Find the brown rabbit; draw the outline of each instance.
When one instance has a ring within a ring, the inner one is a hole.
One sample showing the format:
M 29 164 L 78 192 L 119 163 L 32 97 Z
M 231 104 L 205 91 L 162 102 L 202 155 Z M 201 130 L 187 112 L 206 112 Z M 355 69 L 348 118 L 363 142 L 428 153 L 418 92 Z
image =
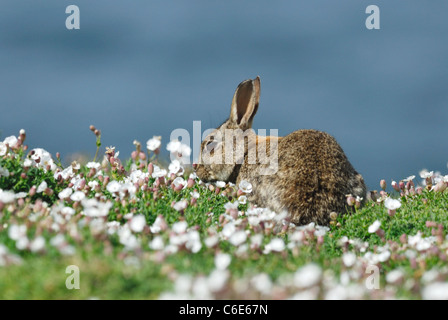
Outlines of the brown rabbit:
M 312 222 L 323 225 L 329 224 L 331 211 L 342 214 L 348 211 L 346 195 L 350 194 L 356 197 L 366 198 L 366 188 L 363 178 L 352 166 L 336 140 L 329 134 L 314 130 L 298 130 L 284 137 L 257 136 L 251 128 L 253 119 L 259 106 L 260 80 L 258 76 L 255 80 L 247 80 L 240 83 L 233 97 L 229 119 L 205 138 L 201 145 L 200 161 L 195 167 L 197 175 L 205 183 L 219 180 L 238 184 L 245 179 L 252 185 L 252 192 L 248 194 L 248 201 L 260 207 L 267 207 L 278 213 L 286 211 L 289 215 L 292 222 L 296 224 L 306 224 Z

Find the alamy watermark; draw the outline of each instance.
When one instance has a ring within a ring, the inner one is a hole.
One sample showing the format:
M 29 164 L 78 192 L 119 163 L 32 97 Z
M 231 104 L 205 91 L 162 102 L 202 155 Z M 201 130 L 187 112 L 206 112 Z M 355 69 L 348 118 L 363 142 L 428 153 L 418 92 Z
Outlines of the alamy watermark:
M 232 165 L 245 163 L 259 166 L 259 173 L 262 175 L 268 175 L 275 174 L 278 170 L 278 129 L 269 129 L 269 137 L 266 135 L 268 131 L 265 129 L 258 129 L 256 134 L 253 129 L 241 130 L 243 129 L 208 129 L 202 132 L 201 125 L 201 121 L 193 121 L 193 138 L 188 130 L 181 128 L 173 130 L 170 136 L 170 141 L 178 141 L 190 148 L 193 151 L 194 163 L 205 165 L 216 165 L 223 164 Z M 186 158 L 182 157 L 184 164 L 190 164 L 190 157 Z M 170 156 L 172 161 L 180 156 L 172 153 Z M 202 141 L 206 142 L 203 145 Z

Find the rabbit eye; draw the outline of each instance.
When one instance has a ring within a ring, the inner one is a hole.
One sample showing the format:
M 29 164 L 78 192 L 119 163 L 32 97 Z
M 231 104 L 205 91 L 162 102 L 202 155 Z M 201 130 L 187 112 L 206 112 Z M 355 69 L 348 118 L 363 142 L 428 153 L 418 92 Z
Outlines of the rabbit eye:
M 208 141 L 205 147 L 207 151 L 208 152 L 209 152 L 215 149 L 218 143 L 216 142 L 218 141 L 211 140 L 209 141 Z

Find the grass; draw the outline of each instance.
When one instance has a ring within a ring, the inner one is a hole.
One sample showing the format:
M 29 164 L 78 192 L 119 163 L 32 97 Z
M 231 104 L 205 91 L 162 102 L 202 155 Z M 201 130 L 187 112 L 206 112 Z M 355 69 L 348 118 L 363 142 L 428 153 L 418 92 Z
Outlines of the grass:
M 448 226 L 448 194 L 424 188 L 417 192 L 409 185 L 398 192 L 383 193 L 383 199 L 390 196 L 401 199 L 401 206 L 392 216 L 382 202 L 371 201 L 351 214 L 339 214 L 327 229 L 312 225 L 299 227 L 291 225 L 284 219 L 277 220 L 266 211 L 261 214 L 238 196 L 245 194 L 235 186 L 227 184 L 223 187 L 205 185 L 193 176 L 178 172 L 157 177 L 155 154 L 130 160 L 124 165 L 109 152 L 102 164 L 96 163 L 94 167 L 73 163 L 66 177 L 60 162 L 40 159 L 26 151 L 22 143 L 0 155 L 0 216 L 0 299 L 143 299 L 202 298 L 222 299 L 348 298 L 363 299 L 402 298 L 411 299 L 447 297 L 443 294 L 448 278 L 447 256 L 448 242 L 445 231 Z M 66 267 L 76 265 L 80 270 L 79 289 L 68 289 Z M 378 267 L 379 288 L 370 289 L 366 284 L 372 278 L 368 266 Z M 378 230 L 369 233 L 369 228 L 377 219 L 382 224 Z M 36 192 L 44 180 L 48 186 L 42 192 Z M 105 216 L 100 208 L 110 202 Z M 118 190 L 112 188 L 111 181 L 117 181 Z M 63 197 L 69 187 L 72 194 Z M 18 226 L 26 226 L 26 230 L 18 231 Z M 144 217 L 142 226 L 138 216 Z M 31 164 L 24 165 L 27 158 Z

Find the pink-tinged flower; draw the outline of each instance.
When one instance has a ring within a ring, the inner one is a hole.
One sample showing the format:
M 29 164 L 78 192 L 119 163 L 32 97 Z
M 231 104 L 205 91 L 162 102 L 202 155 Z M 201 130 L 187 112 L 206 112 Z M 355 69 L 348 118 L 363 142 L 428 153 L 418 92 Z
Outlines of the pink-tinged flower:
M 392 180 L 391 185 L 395 191 L 399 192 L 400 190 L 399 184 L 395 181 L 393 181 Z
M 390 216 L 393 216 L 395 213 L 397 209 L 401 207 L 401 202 L 398 200 L 390 198 L 386 198 L 384 202 L 385 207 L 388 209 L 388 212 Z
M 177 202 L 173 205 L 173 208 L 177 211 L 182 211 L 186 209 L 188 205 L 188 201 L 186 200 L 182 200 Z
M 251 193 L 252 191 L 252 184 L 246 180 L 242 180 L 239 184 L 239 190 L 240 190 L 245 193 Z
M 369 226 L 368 231 L 370 233 L 374 233 L 378 231 L 381 226 L 381 222 L 378 220 L 376 220 L 373 224 Z
M 380 181 L 380 187 L 383 189 L 381 190 L 386 190 L 387 184 L 385 180 L 384 179 Z
M 438 182 L 433 188 L 434 191 L 437 192 L 443 192 L 447 187 L 446 183 L 442 180 Z
M 355 197 L 354 197 L 350 194 L 351 195 L 346 195 L 347 199 L 345 200 L 347 200 L 347 204 L 350 206 L 353 206 L 354 205 L 356 200 Z

